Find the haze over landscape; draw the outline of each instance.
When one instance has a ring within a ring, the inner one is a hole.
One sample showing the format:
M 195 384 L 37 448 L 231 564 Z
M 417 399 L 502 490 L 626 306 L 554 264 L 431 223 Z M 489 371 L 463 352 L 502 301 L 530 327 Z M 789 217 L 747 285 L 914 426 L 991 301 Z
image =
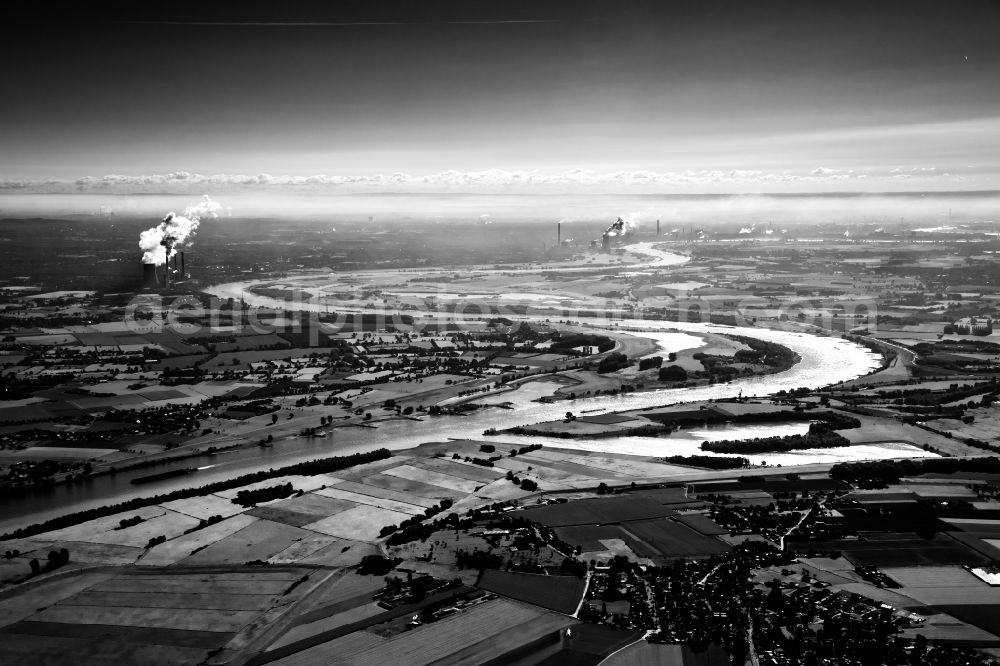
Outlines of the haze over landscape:
M 0 11 L 0 56 L 6 64 L 0 115 L 0 662 L 31 666 L 328 666 L 1000 666 L 1000 46 L 1000 2 L 750 0 L 690 2 L 567 0 L 395 0 L 43 3 L 13 0 Z

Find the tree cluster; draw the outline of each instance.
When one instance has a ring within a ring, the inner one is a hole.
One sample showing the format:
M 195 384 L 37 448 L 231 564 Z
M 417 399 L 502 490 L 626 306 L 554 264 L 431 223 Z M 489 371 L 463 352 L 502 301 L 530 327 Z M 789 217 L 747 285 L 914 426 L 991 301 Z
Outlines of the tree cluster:
M 291 483 L 287 483 L 274 486 L 238 491 L 236 497 L 231 501 L 244 507 L 254 506 L 259 503 L 281 499 L 291 496 L 295 491 Z

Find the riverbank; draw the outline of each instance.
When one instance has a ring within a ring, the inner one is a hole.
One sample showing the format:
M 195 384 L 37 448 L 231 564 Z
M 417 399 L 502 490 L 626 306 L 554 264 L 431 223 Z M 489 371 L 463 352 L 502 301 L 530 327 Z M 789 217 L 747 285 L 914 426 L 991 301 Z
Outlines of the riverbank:
M 381 460 L 391 457 L 391 453 L 383 448 L 375 451 L 343 457 L 335 457 L 310 461 L 276 469 L 270 469 L 202 486 L 178 490 L 169 493 L 138 498 L 121 503 L 64 515 L 41 523 L 30 525 L 0 536 L 0 540 L 23 538 L 91 520 L 134 510 L 170 501 L 204 496 L 269 480 L 294 475 L 314 475 L 341 470 L 351 467 Z
M 594 319 L 586 322 L 594 330 L 605 328 L 641 334 L 646 330 L 691 334 L 706 333 L 749 335 L 785 345 L 799 354 L 802 360 L 787 371 L 757 377 L 739 378 L 727 383 L 683 389 L 659 389 L 655 391 L 596 396 L 552 404 L 530 402 L 511 409 L 477 410 L 469 416 L 447 415 L 430 416 L 421 422 L 404 419 L 377 423 L 378 428 L 350 428 L 350 435 L 322 438 L 276 437 L 273 448 L 248 446 L 221 457 L 216 465 L 198 472 L 199 481 L 212 482 L 262 469 L 300 462 L 336 452 L 339 456 L 383 447 L 398 452 L 428 441 L 477 435 L 491 427 L 501 430 L 514 426 L 563 418 L 567 409 L 615 411 L 650 408 L 701 400 L 769 395 L 806 386 L 821 386 L 864 374 L 879 362 L 868 350 L 838 338 L 826 338 L 764 328 L 741 329 L 703 323 Z M 42 490 L 20 497 L 0 500 L 0 530 L 8 531 L 73 510 L 82 510 L 140 495 L 130 483 L 128 472 L 93 479 L 87 482 Z M 278 421 L 290 434 L 305 421 L 314 426 L 332 410 L 324 404 L 297 406 L 292 395 L 286 408 L 296 418 Z M 248 436 L 265 437 L 272 425 L 252 419 L 239 426 Z M 168 492 L 184 486 L 167 481 L 156 483 L 156 492 Z M 867 450 L 842 449 L 845 454 L 869 457 Z M 167 471 L 172 465 L 185 466 L 182 461 L 155 467 L 156 471 Z M 592 445 L 581 441 L 577 446 L 586 448 Z

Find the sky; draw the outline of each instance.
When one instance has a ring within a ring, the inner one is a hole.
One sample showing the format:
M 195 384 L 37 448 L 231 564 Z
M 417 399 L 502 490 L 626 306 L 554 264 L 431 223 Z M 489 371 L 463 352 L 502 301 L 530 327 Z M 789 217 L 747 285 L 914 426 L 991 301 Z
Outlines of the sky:
M 736 192 L 1000 190 L 1000 2 L 985 0 L 790 1 L 672 2 L 630 0 L 406 2 L 393 1 L 193 3 L 186 0 L 55 4 L 17 0 L 0 29 L 0 56 L 6 64 L 0 118 L 0 191 L 198 192 L 231 188 L 341 191 Z

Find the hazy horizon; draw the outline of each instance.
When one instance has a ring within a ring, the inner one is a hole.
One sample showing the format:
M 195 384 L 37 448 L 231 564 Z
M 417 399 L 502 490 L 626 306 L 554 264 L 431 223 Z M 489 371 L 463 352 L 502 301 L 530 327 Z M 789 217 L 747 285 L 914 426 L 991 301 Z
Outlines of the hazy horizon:
M 62 191 L 113 190 L 127 195 L 168 190 L 194 194 L 219 186 L 346 191 L 584 192 L 650 193 L 976 190 L 996 189 L 1000 179 L 1000 5 L 989 0 L 808 3 L 787 1 L 686 3 L 511 0 L 503 3 L 402 2 L 310 4 L 246 2 L 238 6 L 162 1 L 130 3 L 109 1 L 52 12 L 37 3 L 17 3 L 0 28 L 0 55 L 26 66 L 9 68 L 0 134 L 0 190 Z
M 572 238 L 572 222 L 609 223 L 619 216 L 630 216 L 648 230 L 658 218 L 665 233 L 674 225 L 714 226 L 718 224 L 770 223 L 800 226 L 830 223 L 854 224 L 871 223 L 893 225 L 923 222 L 978 223 L 1000 220 L 1000 192 L 844 194 L 617 195 L 437 194 L 290 194 L 221 191 L 210 195 L 221 207 L 223 217 L 249 219 L 298 220 L 365 223 L 370 216 L 376 223 L 454 221 L 512 223 L 567 223 L 566 232 Z M 90 216 L 96 220 L 120 218 L 147 218 L 155 222 L 171 211 L 181 211 L 201 198 L 190 194 L 155 194 L 129 195 L 78 193 L 54 195 L 0 194 L 0 217 L 45 217 Z

